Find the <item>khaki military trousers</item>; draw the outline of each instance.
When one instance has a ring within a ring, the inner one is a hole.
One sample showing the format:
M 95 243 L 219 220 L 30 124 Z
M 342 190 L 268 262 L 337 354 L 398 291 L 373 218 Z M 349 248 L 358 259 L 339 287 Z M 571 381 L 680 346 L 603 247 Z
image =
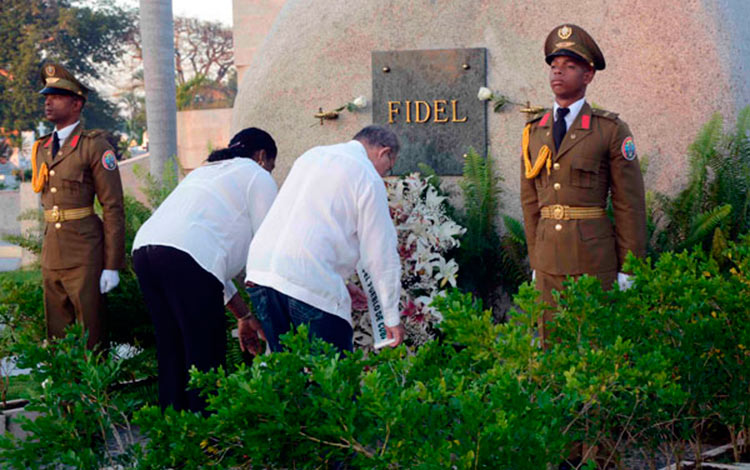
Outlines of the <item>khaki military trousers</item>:
M 552 290 L 562 291 L 563 287 L 563 283 L 568 276 L 566 275 L 555 275 L 542 272 L 536 270 L 536 288 L 541 292 L 541 299 L 545 302 L 554 307 L 557 305 L 552 294 Z M 546 324 L 554 318 L 555 312 L 547 310 L 539 321 L 539 334 L 542 344 L 546 346 L 550 331 Z M 599 279 L 604 290 L 609 290 L 617 279 L 617 271 L 612 271 L 608 272 L 591 274 L 590 275 Z M 580 277 L 580 275 L 574 275 L 570 277 L 576 278 Z
M 89 349 L 103 341 L 103 330 L 102 317 L 100 313 L 102 305 L 99 282 L 102 269 L 102 263 L 91 264 L 67 269 L 42 269 L 43 278 L 45 315 L 48 339 L 65 337 L 65 328 L 76 322 L 83 325 L 89 334 L 87 345 Z

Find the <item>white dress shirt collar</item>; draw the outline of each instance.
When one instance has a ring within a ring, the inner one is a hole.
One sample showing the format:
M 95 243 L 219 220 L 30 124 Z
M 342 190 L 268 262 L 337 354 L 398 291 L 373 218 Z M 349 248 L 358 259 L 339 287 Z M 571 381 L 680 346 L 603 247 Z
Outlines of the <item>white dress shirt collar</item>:
M 570 111 L 565 117 L 566 125 L 566 129 L 570 129 L 572 125 L 583 106 L 585 102 L 585 96 L 567 107 Z M 561 106 L 555 100 L 553 108 L 553 116 L 556 121 L 557 119 L 557 109 Z
M 70 135 L 78 124 L 80 123 L 80 120 L 74 123 L 59 130 L 55 127 L 55 132 L 57 133 L 59 141 L 61 146 Z

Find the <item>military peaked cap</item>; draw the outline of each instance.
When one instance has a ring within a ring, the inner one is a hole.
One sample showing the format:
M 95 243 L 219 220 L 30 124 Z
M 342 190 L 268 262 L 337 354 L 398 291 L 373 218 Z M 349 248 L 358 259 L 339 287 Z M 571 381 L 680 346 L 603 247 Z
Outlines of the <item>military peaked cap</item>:
M 58 64 L 48 63 L 41 69 L 41 77 L 44 87 L 39 93 L 45 95 L 50 94 L 54 94 L 76 96 L 86 99 L 90 89 L 85 86 L 79 81 L 67 70 L 62 66 Z
M 555 56 L 569 56 L 583 61 L 588 64 L 596 70 L 603 70 L 606 64 L 603 54 L 594 40 L 585 30 L 578 26 L 571 24 L 564 24 L 553 29 L 549 34 L 545 42 L 544 50 L 546 62 L 550 65 Z

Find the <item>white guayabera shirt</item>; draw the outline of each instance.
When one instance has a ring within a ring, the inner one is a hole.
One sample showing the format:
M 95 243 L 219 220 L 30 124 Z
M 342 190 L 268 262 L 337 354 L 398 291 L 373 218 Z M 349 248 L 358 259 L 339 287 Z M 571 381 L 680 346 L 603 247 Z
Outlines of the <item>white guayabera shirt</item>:
M 314 148 L 306 152 L 296 160 L 273 205 L 250 246 L 246 271 L 248 280 L 259 285 L 270 287 L 282 293 L 351 322 L 351 300 L 344 281 L 355 272 L 358 261 L 370 275 L 383 309 L 386 326 L 399 325 L 400 270 L 396 231 L 390 216 L 385 184 L 368 157 L 363 145 L 356 140 L 345 143 Z
M 206 164 L 192 171 L 173 191 L 138 231 L 133 246 L 133 251 L 143 246 L 156 245 L 173 247 L 190 255 L 201 267 L 215 276 L 224 286 L 224 299 L 227 303 L 237 291 L 231 279 L 239 274 L 244 266 L 249 245 L 277 194 L 277 186 L 270 173 L 248 158 L 234 158 L 229 160 Z

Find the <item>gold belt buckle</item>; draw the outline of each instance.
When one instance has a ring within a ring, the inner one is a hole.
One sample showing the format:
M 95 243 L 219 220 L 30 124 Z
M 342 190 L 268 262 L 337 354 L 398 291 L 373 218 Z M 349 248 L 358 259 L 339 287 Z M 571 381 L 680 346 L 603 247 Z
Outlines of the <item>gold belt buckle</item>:
M 552 212 L 552 218 L 556 219 L 557 220 L 563 220 L 565 215 L 565 209 L 563 205 L 557 204 L 551 206 Z
M 53 219 L 52 222 L 60 222 L 61 218 L 61 214 L 60 210 L 56 207 L 53 207 L 50 214 L 52 219 Z

